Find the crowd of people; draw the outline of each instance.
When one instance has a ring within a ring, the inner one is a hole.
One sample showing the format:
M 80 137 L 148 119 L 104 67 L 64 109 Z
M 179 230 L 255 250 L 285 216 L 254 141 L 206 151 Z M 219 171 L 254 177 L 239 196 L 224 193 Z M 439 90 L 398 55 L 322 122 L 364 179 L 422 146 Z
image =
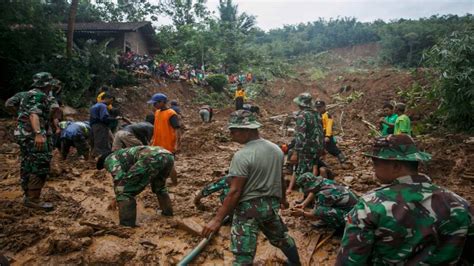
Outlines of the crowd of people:
M 236 111 L 229 116 L 228 127 L 232 140 L 244 146 L 233 155 L 227 174 L 214 183 L 207 185 L 196 194 L 194 201 L 197 207 L 202 207 L 200 199 L 221 190 L 221 205 L 214 217 L 203 227 L 202 236 L 209 237 L 218 231 L 225 220 L 232 219 L 230 242 L 235 265 L 251 265 L 254 259 L 259 231 L 263 232 L 271 244 L 279 248 L 287 257 L 289 265 L 301 265 L 297 245 L 279 214 L 279 210 L 290 208 L 287 197 L 297 187 L 303 191 L 304 198 L 291 208 L 291 215 L 318 222 L 314 226 L 333 229 L 343 237 L 335 265 L 396 264 L 441 264 L 474 263 L 474 208 L 467 201 L 449 190 L 434 184 L 428 176 L 418 172 L 418 164 L 431 160 L 431 155 L 419 150 L 411 136 L 410 122 L 403 105 L 385 106 L 386 116 L 380 122 L 383 135 L 374 140 L 373 149 L 363 154 L 372 160 L 375 176 L 384 185 L 359 197 L 349 188 L 335 181 L 334 176 L 329 174 L 321 160 L 324 150 L 337 157 L 342 164 L 347 159 L 337 147 L 332 132 L 332 119 L 322 100 L 313 101 L 312 94 L 304 93 L 293 99 L 299 110 L 296 115 L 296 128 L 289 161 L 295 165 L 295 172 L 288 188 L 283 171 L 285 157 L 281 147 L 261 137 L 256 113 L 244 108 L 245 92 L 236 94 Z M 18 126 L 15 132 L 20 148 L 21 169 L 20 173 L 25 206 L 50 211 L 54 208 L 51 203 L 41 202 L 40 195 L 48 174 L 52 151 L 51 134 L 58 132 L 62 150 L 62 157 L 66 160 L 70 146 L 75 146 L 79 155 L 87 156 L 87 139 L 91 137 L 98 170 L 103 168 L 112 175 L 115 196 L 119 209 L 119 223 L 124 226 L 136 227 L 136 197 L 149 184 L 159 203 L 162 215 L 171 217 L 174 213 L 166 182 L 169 177 L 176 186 L 175 154 L 181 150 L 181 124 L 177 102 L 172 109 L 168 97 L 162 93 L 155 93 L 148 102 L 156 110 L 143 121 L 116 128 L 116 121 L 121 118 L 118 111 L 114 115 L 113 97 L 106 89 L 100 92 L 96 102 L 90 109 L 90 121 L 57 121 L 61 118 L 51 116 L 59 107 L 51 92 L 58 82 L 48 73 L 42 72 L 34 75 L 31 90 L 16 95 L 7 102 L 7 107 L 17 112 Z M 212 120 L 212 108 L 205 104 L 196 113 L 205 123 Z

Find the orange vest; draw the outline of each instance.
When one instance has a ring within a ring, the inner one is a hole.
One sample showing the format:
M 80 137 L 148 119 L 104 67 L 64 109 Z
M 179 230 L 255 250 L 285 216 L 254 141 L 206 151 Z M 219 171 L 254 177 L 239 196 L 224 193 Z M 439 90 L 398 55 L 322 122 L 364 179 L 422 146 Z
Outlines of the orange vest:
M 176 138 L 177 138 L 175 129 L 172 126 L 169 120 L 173 115 L 177 115 L 175 111 L 171 109 L 167 109 L 165 110 L 156 110 L 155 115 L 154 125 L 154 129 L 152 141 L 152 146 L 158 146 L 162 147 L 171 152 L 175 152 L 175 148 Z

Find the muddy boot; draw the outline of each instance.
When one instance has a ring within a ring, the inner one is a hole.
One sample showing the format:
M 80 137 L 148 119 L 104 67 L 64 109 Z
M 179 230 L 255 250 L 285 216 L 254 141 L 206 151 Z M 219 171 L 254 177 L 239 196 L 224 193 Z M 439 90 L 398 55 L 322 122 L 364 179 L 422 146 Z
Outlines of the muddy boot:
M 165 193 L 166 194 L 161 194 L 157 195 L 158 203 L 159 201 L 160 209 L 162 210 L 161 213 L 163 216 L 173 216 L 173 211 L 170 196 L 169 198 L 169 194 Z
M 46 211 L 50 211 L 54 210 L 54 207 L 52 203 L 44 202 L 40 202 L 41 189 L 37 189 L 33 190 L 30 189 L 25 192 L 24 200 L 23 203 L 25 207 L 32 208 Z
M 338 154 L 337 157 L 338 161 L 342 164 L 346 162 L 346 158 L 344 154 L 342 152 Z
M 287 259 L 288 259 L 284 265 L 289 265 L 294 266 L 301 265 L 301 264 L 297 248 L 298 247 L 294 246 L 293 247 L 282 249 L 282 252 L 286 255 Z
M 136 203 L 135 199 L 128 199 L 130 200 L 118 201 L 120 225 L 132 227 L 136 227 Z

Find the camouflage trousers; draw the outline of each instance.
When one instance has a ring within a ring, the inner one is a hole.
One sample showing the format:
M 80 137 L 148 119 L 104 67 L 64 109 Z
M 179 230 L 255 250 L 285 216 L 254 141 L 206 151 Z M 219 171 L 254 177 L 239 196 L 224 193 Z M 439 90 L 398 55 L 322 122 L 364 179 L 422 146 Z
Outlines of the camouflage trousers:
M 159 162 L 149 163 L 142 167 L 131 167 L 127 173 L 125 173 L 121 170 L 116 171 L 115 169 L 107 169 L 114 177 L 114 190 L 117 201 L 122 201 L 132 199 L 144 190 L 149 183 L 151 186 L 152 192 L 158 195 L 168 194 L 166 186 L 166 179 L 173 168 L 174 162 L 174 158 L 172 154 L 166 154 L 164 153 L 159 155 L 160 157 Z M 116 160 L 115 155 L 111 155 L 107 160 Z
M 52 149 L 51 143 L 51 139 L 47 138 L 45 145 L 45 149 L 42 151 L 38 151 L 35 147 L 34 138 L 22 138 L 17 141 L 20 147 L 20 160 L 21 164 L 20 171 L 21 182 L 21 186 L 24 191 L 31 190 L 35 190 L 42 189 L 45 183 L 46 178 L 50 171 L 50 164 L 52 157 L 51 151 Z
M 313 214 L 320 220 L 330 227 L 335 229 L 342 228 L 345 226 L 345 217 L 349 211 L 349 210 L 338 208 L 323 206 L 316 206 L 313 211 Z
M 303 174 L 309 172 L 313 173 L 313 167 L 317 165 L 318 164 L 318 160 L 317 155 L 311 154 L 298 153 L 298 163 L 296 171 L 296 176 L 298 177 Z
M 282 249 L 288 249 L 296 246 L 295 241 L 287 234 L 288 230 L 278 213 L 280 203 L 278 198 L 270 197 L 263 197 L 241 202 L 234 211 L 231 233 L 231 250 L 234 255 L 234 265 L 252 265 L 255 254 L 257 242 L 258 231 L 262 231 L 272 245 Z

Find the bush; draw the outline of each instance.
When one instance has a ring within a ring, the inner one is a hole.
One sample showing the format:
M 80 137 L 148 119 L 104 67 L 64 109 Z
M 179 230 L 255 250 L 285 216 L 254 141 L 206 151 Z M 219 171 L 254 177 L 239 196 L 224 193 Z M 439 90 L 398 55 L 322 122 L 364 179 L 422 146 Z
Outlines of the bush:
M 458 129 L 474 132 L 474 79 L 472 78 L 474 75 L 474 31 L 470 30 L 461 33 L 455 32 L 449 37 L 444 39 L 439 43 L 431 48 L 425 55 L 426 63 L 437 70 L 439 76 L 438 83 L 433 86 L 434 92 L 430 93 L 437 95 L 437 101 L 441 100 L 441 104 L 439 110 L 439 114 L 445 117 L 447 122 Z
M 138 82 L 136 78 L 132 74 L 125 70 L 121 69 L 120 69 L 118 70 L 117 70 L 111 82 L 114 87 L 120 87 L 128 85 L 134 85 L 138 84 Z
M 227 76 L 222 74 L 215 74 L 213 75 L 209 75 L 207 78 L 206 76 L 206 80 L 211 87 L 217 92 L 222 92 L 227 84 Z

